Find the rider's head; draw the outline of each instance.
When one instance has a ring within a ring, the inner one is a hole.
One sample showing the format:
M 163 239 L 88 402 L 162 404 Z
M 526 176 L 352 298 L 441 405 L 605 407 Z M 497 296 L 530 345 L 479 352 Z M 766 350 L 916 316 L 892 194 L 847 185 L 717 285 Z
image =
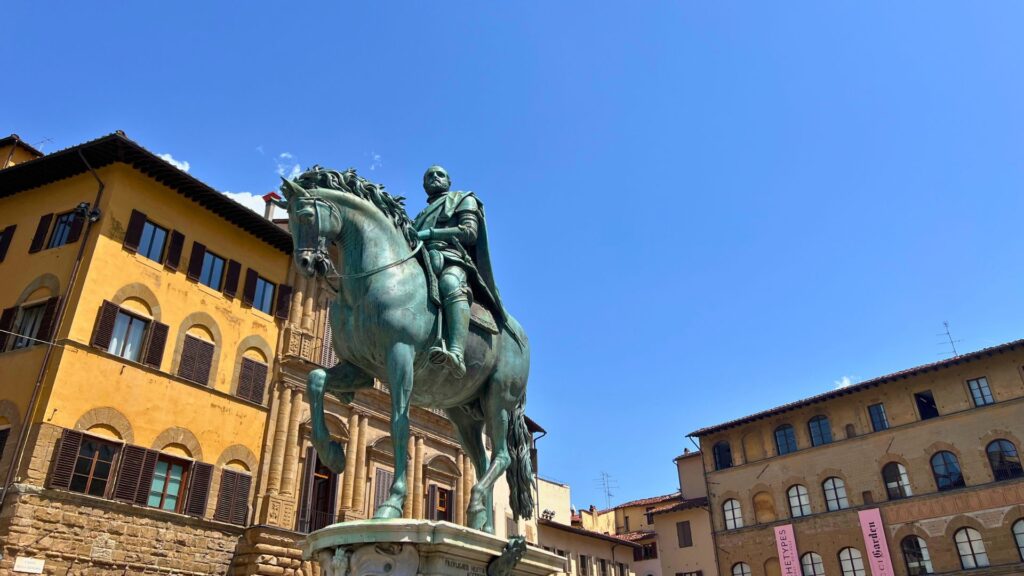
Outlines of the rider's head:
M 423 186 L 428 196 L 434 196 L 448 191 L 450 186 L 450 180 L 446 171 L 442 166 L 435 165 L 428 168 L 425 173 L 423 179 Z

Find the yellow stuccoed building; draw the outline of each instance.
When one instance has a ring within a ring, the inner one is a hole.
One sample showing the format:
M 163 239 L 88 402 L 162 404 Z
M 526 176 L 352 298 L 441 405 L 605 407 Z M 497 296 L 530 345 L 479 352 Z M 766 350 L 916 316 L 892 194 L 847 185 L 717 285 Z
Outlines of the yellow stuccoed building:
M 44 157 L 12 136 L 0 140 L 0 289 L 0 475 L 4 488 L 0 522 L 0 574 L 17 568 L 52 573 L 134 573 L 171 567 L 179 574 L 225 573 L 249 517 L 269 409 L 266 392 L 273 370 L 280 327 L 289 316 L 291 289 L 286 285 L 292 242 L 284 230 L 160 159 L 118 132 Z

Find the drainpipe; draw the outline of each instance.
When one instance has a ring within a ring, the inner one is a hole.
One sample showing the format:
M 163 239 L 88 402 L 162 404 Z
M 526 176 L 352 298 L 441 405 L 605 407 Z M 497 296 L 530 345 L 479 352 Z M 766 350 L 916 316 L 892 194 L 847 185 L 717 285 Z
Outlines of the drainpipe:
M 711 529 L 712 541 L 714 549 L 715 567 L 717 574 L 721 574 L 719 556 L 719 547 L 717 541 L 717 532 L 714 527 L 714 521 L 713 517 L 714 513 L 711 503 L 711 497 L 710 484 L 708 480 L 706 467 L 703 450 L 700 450 L 700 446 L 693 439 L 691 435 L 686 437 L 696 445 L 701 452 L 701 462 L 706 491 L 706 495 L 708 502 L 709 526 Z
M 72 291 L 75 286 L 81 267 L 89 232 L 92 226 L 100 216 L 98 207 L 103 195 L 105 186 L 80 149 L 78 155 L 98 184 L 97 194 L 91 207 L 83 202 L 78 208 L 78 216 L 85 219 L 84 228 L 81 235 L 79 247 L 67 285 L 65 296 L 61 300 L 54 322 L 54 329 L 44 354 L 26 413 L 18 437 L 15 453 L 3 484 L 3 491 L 0 495 L 0 512 L 2 510 L 13 482 L 15 473 L 20 467 L 27 443 L 29 430 L 33 423 L 42 386 L 55 345 L 55 340 L 60 332 Z

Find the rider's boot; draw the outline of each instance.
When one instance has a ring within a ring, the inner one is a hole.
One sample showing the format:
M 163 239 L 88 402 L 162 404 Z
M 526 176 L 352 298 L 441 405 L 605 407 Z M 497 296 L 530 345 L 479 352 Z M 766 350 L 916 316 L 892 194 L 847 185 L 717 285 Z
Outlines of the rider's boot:
M 436 347 L 430 349 L 430 359 L 437 364 L 444 364 L 453 377 L 460 379 L 466 375 L 464 356 L 466 339 L 468 335 L 470 319 L 470 305 L 467 298 L 455 298 L 446 302 L 444 308 L 445 340 L 446 348 Z

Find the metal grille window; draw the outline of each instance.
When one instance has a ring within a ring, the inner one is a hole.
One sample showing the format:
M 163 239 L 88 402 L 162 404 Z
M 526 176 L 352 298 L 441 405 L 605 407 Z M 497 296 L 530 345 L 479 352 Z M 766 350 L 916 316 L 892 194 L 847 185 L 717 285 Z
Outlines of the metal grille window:
M 931 459 L 931 464 L 938 491 L 948 490 L 965 487 L 965 482 L 956 456 L 947 451 L 942 451 L 935 454 Z
M 974 403 L 976 407 L 992 404 L 994 401 L 989 385 L 985 377 L 969 380 L 968 383 Z
M 889 499 L 897 499 L 912 496 L 911 488 L 908 475 L 904 466 L 897 462 L 890 462 L 883 467 L 882 473 L 888 494 Z
M 795 518 L 810 515 L 811 511 L 808 492 L 805 486 L 799 485 L 793 485 L 787 492 L 791 516 Z
M 814 552 L 808 552 L 801 557 L 801 565 L 803 576 L 824 576 L 825 574 L 823 563 L 821 556 Z
M 745 563 L 741 562 L 736 564 L 732 568 L 732 576 L 751 576 L 751 571 L 750 567 Z
M 797 450 L 797 446 L 794 429 L 791 425 L 786 424 L 778 427 L 774 433 L 776 446 L 778 455 L 788 454 Z
M 987 446 L 986 450 L 989 462 L 992 469 L 995 480 L 998 481 L 1021 477 L 1024 473 L 1019 455 L 1013 443 L 1004 439 L 999 439 L 992 442 Z
M 989 562 L 983 541 L 979 532 L 973 528 L 965 527 L 957 531 L 954 539 L 963 569 L 969 569 L 980 568 L 989 566 Z
M 901 547 L 909 576 L 918 576 L 932 574 L 933 570 L 927 546 L 924 540 L 916 536 L 908 536 L 902 540 Z
M 844 548 L 838 555 L 843 576 L 866 576 L 866 572 L 864 566 L 861 553 L 855 548 Z
M 877 432 L 888 429 L 889 425 L 886 412 L 883 404 L 880 403 L 868 406 L 868 410 L 873 430 Z
M 826 499 L 827 509 L 830 511 L 836 511 L 848 508 L 849 504 L 846 493 L 844 481 L 837 477 L 830 477 L 823 483 L 823 487 Z
M 737 529 L 743 527 L 743 522 L 741 506 L 739 501 L 734 499 L 728 499 L 723 505 L 723 510 L 726 529 Z
M 832 442 L 832 434 L 829 420 L 826 416 L 820 415 L 811 419 L 808 423 L 812 446 L 817 446 L 830 443 Z

